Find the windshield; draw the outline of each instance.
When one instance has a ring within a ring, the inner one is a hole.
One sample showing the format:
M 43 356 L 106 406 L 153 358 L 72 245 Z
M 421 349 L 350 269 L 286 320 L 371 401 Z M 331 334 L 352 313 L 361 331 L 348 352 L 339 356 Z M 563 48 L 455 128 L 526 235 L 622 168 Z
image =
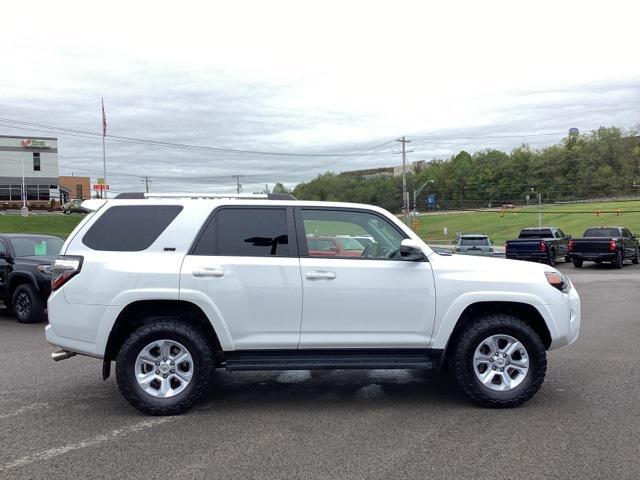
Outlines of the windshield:
M 603 237 L 607 238 L 616 237 L 620 237 L 621 235 L 618 229 L 612 228 L 599 228 L 597 229 L 587 229 L 585 232 L 584 237 Z
M 63 241 L 59 238 L 43 237 L 18 237 L 14 238 L 10 238 L 9 240 L 15 253 L 15 257 L 42 256 L 54 256 L 58 255 L 63 245 Z
M 478 237 L 467 237 L 465 238 L 461 238 L 460 241 L 460 245 L 463 246 L 487 246 L 489 245 L 488 238 Z

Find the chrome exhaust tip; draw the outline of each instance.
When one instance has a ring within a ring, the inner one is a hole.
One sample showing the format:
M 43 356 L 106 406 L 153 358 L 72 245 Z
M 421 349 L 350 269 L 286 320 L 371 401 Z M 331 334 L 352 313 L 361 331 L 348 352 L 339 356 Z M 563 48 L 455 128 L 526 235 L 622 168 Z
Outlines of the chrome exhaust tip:
M 59 350 L 52 353 L 51 352 L 51 357 L 55 362 L 60 361 L 66 359 L 67 359 L 76 355 L 76 354 L 77 353 L 64 350 Z

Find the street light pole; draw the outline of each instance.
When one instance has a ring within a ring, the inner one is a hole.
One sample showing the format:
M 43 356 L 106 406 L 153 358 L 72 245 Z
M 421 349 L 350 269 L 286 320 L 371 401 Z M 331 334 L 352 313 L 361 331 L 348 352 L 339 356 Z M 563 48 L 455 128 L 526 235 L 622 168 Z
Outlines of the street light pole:
M 434 180 L 429 180 L 425 182 L 417 189 L 414 189 L 413 196 L 413 214 L 415 218 L 415 216 L 417 208 L 417 196 L 425 189 L 428 184 L 432 184 L 435 183 Z

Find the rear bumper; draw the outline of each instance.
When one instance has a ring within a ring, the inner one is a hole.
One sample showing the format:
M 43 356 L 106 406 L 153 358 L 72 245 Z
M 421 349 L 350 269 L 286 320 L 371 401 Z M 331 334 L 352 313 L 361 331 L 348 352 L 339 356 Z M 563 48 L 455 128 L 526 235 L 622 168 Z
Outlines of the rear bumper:
M 103 357 L 96 352 L 96 344 L 94 343 L 84 341 L 60 336 L 56 334 L 51 324 L 45 327 L 45 335 L 47 342 L 62 349 L 76 353 L 99 358 Z
M 516 260 L 539 261 L 546 261 L 548 258 L 548 253 L 544 252 L 521 252 L 523 253 L 515 252 L 506 252 L 506 258 Z
M 570 253 L 571 260 L 594 261 L 598 260 L 601 261 L 615 261 L 618 252 L 609 252 L 605 253 Z

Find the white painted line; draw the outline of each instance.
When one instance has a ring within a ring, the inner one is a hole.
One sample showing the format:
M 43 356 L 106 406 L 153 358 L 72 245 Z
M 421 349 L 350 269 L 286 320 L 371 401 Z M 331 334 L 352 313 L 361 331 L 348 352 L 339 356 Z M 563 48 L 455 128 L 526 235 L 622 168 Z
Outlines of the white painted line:
M 11 417 L 17 416 L 26 413 L 39 410 L 43 410 L 49 408 L 49 404 L 45 402 L 43 403 L 36 403 L 29 405 L 24 406 L 20 408 L 14 412 L 5 414 L 0 414 L 0 420 Z
M 137 423 L 132 425 L 113 430 L 107 433 L 75 443 L 68 444 L 64 446 L 50 449 L 21 457 L 6 464 L 0 467 L 0 473 L 13 469 L 23 467 L 39 461 L 45 461 L 73 451 L 91 447 L 107 442 L 111 440 L 141 431 L 172 421 L 179 417 L 163 417 Z

